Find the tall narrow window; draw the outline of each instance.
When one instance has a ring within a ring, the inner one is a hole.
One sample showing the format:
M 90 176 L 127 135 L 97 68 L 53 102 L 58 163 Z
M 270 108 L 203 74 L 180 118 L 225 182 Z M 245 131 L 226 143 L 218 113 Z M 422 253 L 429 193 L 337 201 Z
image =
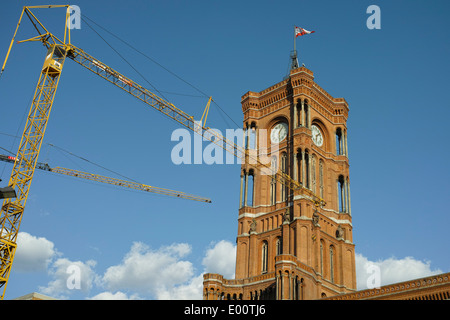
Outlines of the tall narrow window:
M 249 149 L 256 149 L 257 144 L 256 139 L 257 138 L 256 131 L 256 125 L 253 123 L 252 123 L 250 128 L 249 139 Z
M 313 154 L 311 158 L 311 188 L 313 192 L 317 192 L 316 187 L 316 156 Z
M 247 151 L 249 144 L 249 128 L 247 123 L 244 129 L 244 147 Z
M 276 241 L 276 255 L 278 255 L 282 254 L 282 243 L 281 238 L 278 237 Z
M 277 171 L 277 160 L 275 156 L 273 156 L 271 160 L 272 177 L 271 181 L 270 190 L 270 199 L 271 205 L 275 205 L 276 203 L 276 193 L 277 185 L 275 176 Z
M 276 181 L 273 177 L 271 180 L 270 187 L 270 203 L 271 205 L 275 205 L 276 203 Z
M 323 245 L 323 241 L 321 239 L 320 244 L 320 272 L 323 278 L 324 275 L 323 272 L 323 249 L 324 249 Z
M 250 206 L 254 206 L 254 172 L 252 168 L 249 172 L 247 181 L 248 184 L 247 189 L 248 187 L 247 195 L 248 199 L 247 200 L 247 205 Z
M 241 201 L 241 207 L 244 207 L 246 202 L 245 191 L 247 189 L 247 185 L 248 181 L 247 178 L 247 174 L 245 170 L 244 169 L 243 174 L 241 177 L 241 193 L 240 197 Z
M 330 281 L 333 282 L 334 282 L 334 247 L 332 246 L 330 246 Z
M 268 262 L 268 245 L 267 241 L 263 241 L 262 250 L 262 272 L 267 272 Z
M 284 151 L 281 156 L 281 170 L 283 173 L 287 173 L 287 155 Z M 287 187 L 283 185 L 281 187 L 281 199 L 282 201 L 286 201 L 287 197 Z
M 343 137 L 341 128 L 338 128 L 336 131 L 336 153 L 337 155 L 341 155 L 344 154 L 343 151 Z
M 296 109 L 296 117 L 297 127 L 303 126 L 302 125 L 302 105 L 300 99 L 297 100 Z
M 324 186 L 323 169 L 324 163 L 322 159 L 320 159 L 319 162 L 319 193 L 321 198 L 325 197 L 324 196 Z
M 304 125 L 305 127 L 309 128 L 309 107 L 307 103 L 307 101 L 306 99 L 303 106 L 304 118 L 304 122 L 305 120 Z
M 308 188 L 312 187 L 310 185 L 310 157 L 308 151 L 305 151 L 305 169 L 305 173 L 304 182 L 306 187 Z
M 338 202 L 339 212 L 345 212 L 345 193 L 344 184 L 345 186 L 344 178 L 341 174 L 338 179 L 337 185 L 338 189 Z

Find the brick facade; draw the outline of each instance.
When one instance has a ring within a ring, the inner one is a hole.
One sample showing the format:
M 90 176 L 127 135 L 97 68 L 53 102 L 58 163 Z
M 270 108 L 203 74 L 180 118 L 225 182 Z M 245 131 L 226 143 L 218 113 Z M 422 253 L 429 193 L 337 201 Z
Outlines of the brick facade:
M 238 220 L 237 253 L 235 280 L 229 280 L 215 274 L 206 274 L 204 280 L 204 299 L 238 298 L 249 299 L 314 299 L 354 291 L 356 287 L 355 264 L 355 253 L 352 235 L 347 137 L 348 103 L 342 98 L 334 98 L 316 83 L 312 72 L 304 67 L 291 70 L 288 78 L 260 92 L 247 92 L 241 100 L 244 117 L 244 129 L 248 132 L 245 144 L 249 155 L 241 170 L 241 190 Z M 303 188 L 293 191 L 285 187 L 257 162 L 252 161 L 257 157 L 271 163 L 271 167 L 283 172 L 302 184 Z M 280 122 L 287 130 L 287 136 L 279 142 L 272 140 L 271 134 Z M 325 201 L 325 206 L 316 206 L 314 200 L 317 196 Z M 322 137 L 320 141 L 313 139 L 319 132 Z

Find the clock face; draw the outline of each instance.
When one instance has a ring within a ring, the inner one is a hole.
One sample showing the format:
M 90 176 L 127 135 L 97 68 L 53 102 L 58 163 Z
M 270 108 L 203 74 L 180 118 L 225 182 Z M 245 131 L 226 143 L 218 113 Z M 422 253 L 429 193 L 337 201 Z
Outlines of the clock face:
M 279 123 L 273 127 L 270 135 L 272 144 L 273 143 L 279 143 L 285 139 L 287 135 L 288 131 L 288 127 L 286 123 Z
M 319 147 L 323 145 L 323 137 L 320 130 L 317 126 L 313 125 L 311 126 L 312 138 L 312 139 L 315 144 L 315 145 L 319 146 Z

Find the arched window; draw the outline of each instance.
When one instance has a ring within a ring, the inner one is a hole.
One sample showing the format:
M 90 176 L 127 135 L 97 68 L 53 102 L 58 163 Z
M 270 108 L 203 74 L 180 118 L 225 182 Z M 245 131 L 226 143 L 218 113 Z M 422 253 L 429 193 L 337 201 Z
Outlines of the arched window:
M 301 101 L 302 100 L 298 99 L 296 104 L 295 111 L 295 118 L 296 126 L 294 127 L 298 127 L 302 126 L 302 106 Z
M 246 123 L 244 129 L 244 146 L 245 150 L 247 150 L 249 146 L 249 128 L 248 123 Z
M 241 208 L 247 206 L 254 206 L 254 170 L 252 169 L 247 172 L 248 171 L 244 170 L 241 176 L 241 181 L 240 202 L 240 206 Z
M 275 205 L 276 203 L 276 194 L 277 184 L 275 176 L 277 171 L 277 159 L 274 155 L 271 160 L 272 177 L 271 181 L 270 190 L 270 199 L 271 205 Z
M 308 128 L 309 128 L 309 116 L 310 118 L 309 111 L 308 100 L 305 99 L 303 106 L 304 120 L 304 126 Z
M 250 127 L 249 136 L 249 149 L 256 149 L 257 147 L 257 141 L 256 128 L 256 124 L 254 123 L 252 123 Z
M 283 152 L 281 155 L 281 170 L 283 173 L 287 173 L 287 156 L 286 152 Z M 281 201 L 286 201 L 287 197 L 287 187 L 283 185 L 281 187 Z
M 247 194 L 247 206 L 254 206 L 254 171 L 253 169 L 249 170 L 247 185 L 248 184 L 247 189 L 248 187 Z
M 338 189 L 338 204 L 339 212 L 345 212 L 345 207 L 346 209 L 345 202 L 345 183 L 344 176 L 342 175 L 340 175 L 338 179 L 337 185 Z
M 338 155 L 342 155 L 344 154 L 343 141 L 343 137 L 341 128 L 337 128 L 336 133 L 336 154 Z
M 334 282 L 334 266 L 335 262 L 334 260 L 335 256 L 334 247 L 332 246 L 330 246 L 330 281 L 333 282 Z
M 246 181 L 247 183 L 246 174 L 246 170 L 243 170 L 242 175 L 241 173 L 241 178 L 240 195 L 240 202 L 239 204 L 240 208 L 244 207 L 245 205 L 245 199 Z
M 316 156 L 313 154 L 311 158 L 311 190 L 314 192 L 316 192 Z
M 296 176 L 293 177 L 300 183 L 302 182 L 302 154 L 301 149 L 297 149 L 297 152 L 295 156 L 296 161 L 295 162 L 295 166 Z
M 263 241 L 262 248 L 262 272 L 267 272 L 268 262 L 268 243 L 267 241 Z
M 276 255 L 278 255 L 282 254 L 282 241 L 280 237 L 278 237 L 276 241 Z
M 323 253 L 324 247 L 322 239 L 320 242 L 320 272 L 323 278 L 324 274 L 323 273 L 323 266 L 324 262 L 323 257 L 324 259 L 323 255 L 324 251 Z
M 320 159 L 319 162 L 319 193 L 321 198 L 325 197 L 324 196 L 324 178 L 323 173 L 324 167 L 324 163 L 322 159 Z
M 287 156 L 286 152 L 283 152 L 281 156 L 281 171 L 284 173 L 288 172 L 287 171 Z
M 302 278 L 300 279 L 299 288 L 298 299 L 300 300 L 304 300 L 304 279 Z
M 310 156 L 308 152 L 308 150 L 306 150 L 305 153 L 305 169 L 304 186 L 309 189 L 311 188 L 310 177 Z

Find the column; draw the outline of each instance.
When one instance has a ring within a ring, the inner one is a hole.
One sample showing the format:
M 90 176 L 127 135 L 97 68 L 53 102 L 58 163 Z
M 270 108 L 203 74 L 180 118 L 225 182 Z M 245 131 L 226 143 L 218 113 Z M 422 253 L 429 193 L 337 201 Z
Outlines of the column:
M 297 116 L 298 112 L 297 108 L 298 110 L 298 104 L 295 104 L 294 102 L 294 116 L 293 127 L 294 129 L 298 127 L 298 121 Z
M 298 174 L 298 160 L 297 153 L 295 153 L 294 156 L 294 161 L 293 176 L 294 180 L 295 180 L 299 181 L 299 177 L 297 176 Z
M 289 221 L 282 219 L 284 220 L 282 223 L 282 254 L 288 254 L 290 253 L 289 248 L 290 244 L 289 239 Z
M 240 191 L 239 204 L 239 208 L 242 208 L 242 202 L 243 186 L 244 178 L 242 174 L 241 173 L 240 179 L 241 177 L 240 186 Z
M 350 193 L 350 184 L 348 180 L 347 184 L 348 194 L 348 212 L 351 216 L 351 208 Z
M 245 208 L 247 206 L 247 202 L 248 188 L 248 174 L 249 173 L 245 172 L 245 191 L 244 200 L 244 204 Z
M 281 288 L 280 281 L 280 277 L 278 272 L 276 275 L 276 300 L 280 300 L 280 286 Z
M 312 157 L 312 154 L 308 154 L 308 174 L 307 172 L 308 176 L 309 188 L 311 191 L 312 187 L 312 159 L 311 161 Z
M 304 103 L 303 99 L 301 102 L 301 113 L 302 125 L 305 126 L 306 126 L 305 119 Z
M 345 152 L 348 158 L 348 149 L 347 138 L 347 134 L 345 134 Z
M 293 300 L 293 278 L 290 272 L 289 272 L 288 276 L 289 286 L 289 300 Z

